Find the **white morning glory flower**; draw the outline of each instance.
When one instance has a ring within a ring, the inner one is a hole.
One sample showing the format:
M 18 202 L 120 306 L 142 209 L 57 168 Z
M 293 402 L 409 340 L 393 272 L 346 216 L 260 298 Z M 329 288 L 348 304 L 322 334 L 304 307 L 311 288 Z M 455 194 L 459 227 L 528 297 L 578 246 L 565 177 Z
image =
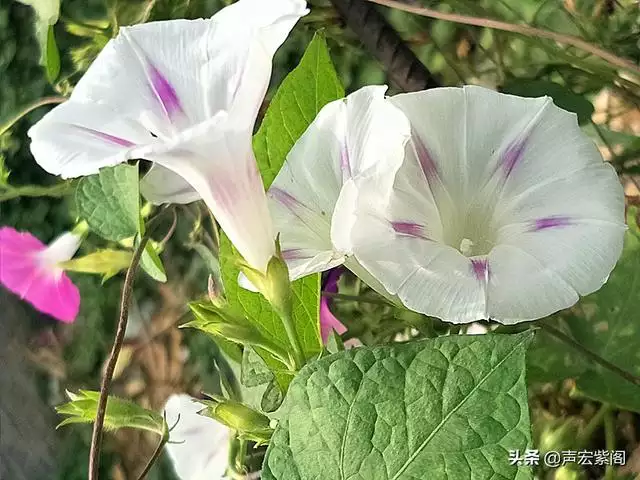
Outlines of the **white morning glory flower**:
M 357 219 L 353 229 L 353 250 L 358 260 L 392 294 L 396 294 L 408 308 L 457 324 L 490 318 L 506 324 L 541 318 L 577 303 L 579 296 L 595 292 L 605 283 L 621 252 L 625 228 L 623 191 L 612 165 L 604 163 L 594 144 L 579 129 L 575 115 L 556 107 L 549 97 L 533 99 L 505 95 L 479 87 L 437 89 L 395 96 L 389 100 L 408 116 L 413 132 L 405 163 L 397 173 L 390 198 L 376 191 L 375 185 L 362 186 Z M 380 197 L 389 199 L 381 209 L 379 204 Z
M 55 108 L 30 130 L 32 151 L 38 163 L 47 171 L 67 178 L 97 173 L 100 168 L 139 158 L 150 160 L 155 164 L 143 181 L 142 192 L 150 201 L 186 203 L 202 198 L 236 247 L 252 266 L 262 270 L 275 252 L 273 232 L 264 190 L 251 146 L 253 126 L 270 79 L 273 55 L 300 17 L 308 12 L 304 0 L 240 0 L 206 20 L 173 20 L 121 28 L 118 37 L 108 43 L 76 87 L 69 101 Z
M 228 465 L 230 433 L 229 428 L 210 418 L 197 413 L 206 407 L 187 394 L 171 394 L 165 406 L 166 423 L 171 427 L 169 441 L 165 447 L 171 459 L 177 476 L 182 480 L 217 480 L 226 478 L 225 474 Z
M 269 204 L 276 229 L 279 233 L 283 257 L 287 261 L 292 279 L 329 269 L 343 263 L 376 289 L 384 291 L 358 264 L 353 257 L 350 237 L 359 182 L 370 181 L 381 195 L 389 194 L 395 173 L 402 163 L 404 156 L 404 146 L 410 136 L 410 125 L 405 115 L 385 99 L 386 86 L 369 86 L 361 89 L 343 99 L 332 102 L 324 107 L 290 152 L 284 165 L 268 192 Z

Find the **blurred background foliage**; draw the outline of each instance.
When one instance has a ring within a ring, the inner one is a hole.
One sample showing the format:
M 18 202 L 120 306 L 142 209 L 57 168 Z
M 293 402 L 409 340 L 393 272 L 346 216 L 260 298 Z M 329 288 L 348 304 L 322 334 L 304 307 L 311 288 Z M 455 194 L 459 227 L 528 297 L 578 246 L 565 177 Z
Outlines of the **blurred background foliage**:
M 426 18 L 391 9 L 378 9 L 443 86 L 473 83 L 524 96 L 551 95 L 559 106 L 576 113 L 581 124 L 620 173 L 630 206 L 640 204 L 636 174 L 640 171 L 640 79 L 580 50 L 548 40 Z M 160 409 L 171 392 L 219 391 L 219 369 L 226 364 L 214 342 L 203 336 L 175 328 L 186 315 L 186 300 L 205 294 L 210 259 L 200 247 L 213 235 L 209 219 L 197 204 L 179 209 L 175 232 L 162 254 L 170 282 L 161 285 L 141 276 L 136 289 L 127 338 L 115 379 L 114 392 L 154 409 Z M 59 54 L 59 71 L 51 84 L 41 63 L 33 8 L 12 0 L 2 0 L 0 7 L 0 122 L 39 97 L 67 94 L 119 26 L 155 20 L 208 17 L 230 1 L 216 0 L 69 0 L 61 1 L 59 21 L 52 27 Z M 532 413 L 538 446 L 546 448 L 577 448 L 577 434 L 590 449 L 625 448 L 632 459 L 625 471 L 616 472 L 570 466 L 552 471 L 539 470 L 540 478 L 572 479 L 632 477 L 640 472 L 638 408 L 601 404 L 576 393 L 576 378 L 585 371 L 577 358 L 570 354 L 559 359 L 568 378 L 546 375 L 550 367 L 532 361 Z M 63 401 L 64 389 L 96 388 L 112 339 L 122 278 L 118 276 L 103 283 L 97 276 L 73 275 L 82 292 L 82 313 L 74 325 L 59 325 L 26 307 L 15 321 L 28 328 L 27 357 L 38 373 L 38 387 L 46 408 Z M 423 0 L 422 5 L 443 11 L 524 24 L 580 37 L 636 64 L 640 63 L 640 8 L 634 0 Z M 73 197 L 51 191 L 52 196 L 8 198 L 3 180 L 14 186 L 35 185 L 49 187 L 59 182 L 36 166 L 29 152 L 26 131 L 47 109 L 34 110 L 0 138 L 0 224 L 30 231 L 46 242 L 75 223 Z M 276 56 L 271 92 L 296 64 L 315 30 L 323 28 L 329 41 L 332 57 L 347 93 L 367 84 L 388 83 L 388 73 L 344 22 L 328 0 L 312 0 L 312 13 L 304 18 Z M 458 329 L 386 305 L 355 278 L 345 276 L 341 282 L 341 298 L 333 299 L 333 310 L 351 328 L 346 336 L 358 336 L 367 344 L 441 333 L 458 333 Z M 125 432 L 107 436 L 102 477 L 118 479 L 135 478 L 153 451 L 155 439 L 139 432 Z M 90 426 L 59 430 L 53 447 L 56 472 L 45 478 L 86 479 Z M 544 338 L 534 359 L 557 360 L 552 338 Z M 640 285 L 621 275 L 615 285 L 633 298 L 640 296 Z M 174 478 L 165 457 L 148 476 L 154 480 Z M 640 315 L 634 302 L 624 318 L 640 337 Z M 82 248 L 86 253 L 105 245 L 105 241 L 91 235 Z M 370 302 L 348 300 L 348 295 L 365 296 Z M 549 319 L 557 326 L 566 317 Z M 610 308 L 620 309 L 615 297 Z M 633 276 L 638 267 L 625 268 Z

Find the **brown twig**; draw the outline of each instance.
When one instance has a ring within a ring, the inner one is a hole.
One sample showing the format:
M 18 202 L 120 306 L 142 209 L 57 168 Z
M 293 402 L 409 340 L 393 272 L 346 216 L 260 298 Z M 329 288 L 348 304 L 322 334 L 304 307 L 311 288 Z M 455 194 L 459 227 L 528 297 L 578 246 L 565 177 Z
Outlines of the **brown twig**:
M 331 0 L 332 4 L 369 51 L 383 64 L 392 82 L 404 91 L 411 92 L 440 86 L 439 82 L 408 46 L 403 41 L 399 35 L 374 6 L 363 0 Z
M 151 469 L 160 456 L 160 455 L 169 438 L 162 438 L 159 443 L 154 452 L 141 474 L 139 475 L 138 480 L 144 480 Z
M 120 312 L 115 338 L 112 347 L 101 383 L 100 394 L 95 422 L 93 428 L 90 451 L 89 466 L 89 480 L 98 480 L 99 475 L 100 453 L 103 429 L 106 411 L 108 395 L 112 378 L 120 351 L 124 340 L 128 318 L 128 313 L 134 278 L 146 245 L 150 237 L 151 230 L 150 228 L 142 238 L 134 253 L 130 264 L 127 270 L 121 297 Z
M 369 2 L 431 18 L 463 24 L 500 30 L 532 37 L 538 37 L 552 40 L 562 44 L 573 46 L 603 59 L 611 64 L 640 76 L 640 67 L 631 62 L 580 38 L 570 35 L 563 34 L 525 25 L 514 24 L 493 19 L 469 16 L 452 13 L 447 13 L 419 6 L 413 6 L 397 0 L 367 0 Z

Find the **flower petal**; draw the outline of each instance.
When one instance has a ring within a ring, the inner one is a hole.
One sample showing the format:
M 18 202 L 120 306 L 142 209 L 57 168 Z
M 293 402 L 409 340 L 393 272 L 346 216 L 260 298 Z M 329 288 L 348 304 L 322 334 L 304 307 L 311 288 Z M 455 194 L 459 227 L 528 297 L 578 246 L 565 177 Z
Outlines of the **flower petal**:
M 329 297 L 322 295 L 320 303 L 320 330 L 323 343 L 326 343 L 332 330 L 335 330 L 337 334 L 342 334 L 347 331 L 347 327 L 336 318 L 331 311 L 329 305 Z M 339 290 L 337 283 L 344 270 L 339 267 L 330 271 L 326 279 L 322 288 L 323 292 L 335 293 Z
M 217 480 L 223 478 L 228 464 L 229 440 L 230 433 L 228 428 L 212 419 L 197 414 L 205 407 L 186 394 L 174 394 L 169 397 L 165 406 L 165 413 L 167 422 L 170 427 L 176 426 L 170 431 L 170 440 L 166 447 L 173 464 L 176 473 L 181 480 Z
M 360 264 L 378 280 L 391 295 L 396 295 L 405 306 L 415 311 L 440 318 L 453 323 L 465 323 L 486 318 L 485 279 L 478 278 L 471 261 L 453 248 L 435 242 L 397 233 L 385 218 L 370 211 L 359 215 L 354 235 L 355 255 Z
M 78 289 L 64 273 L 57 269 L 55 271 L 45 268 L 40 257 L 46 250 L 46 246 L 28 232 L 18 232 L 8 227 L 2 227 L 0 231 L 0 281 L 5 287 L 30 303 L 38 310 L 64 322 L 72 322 L 78 314 L 80 302 L 80 295 Z
M 116 165 L 131 158 L 131 153 L 136 145 L 154 141 L 153 137 L 145 130 L 134 122 L 120 118 L 115 111 L 106 106 L 95 104 L 90 105 L 69 101 L 52 110 L 30 129 L 28 133 L 31 139 L 31 151 L 39 165 L 48 172 L 65 178 L 69 178 L 98 173 L 99 168 Z
M 390 190 L 395 172 L 402 162 L 404 145 L 409 136 L 409 123 L 400 111 L 387 102 L 384 96 L 386 86 L 364 87 L 343 100 L 327 104 L 292 149 L 282 169 L 269 191 L 270 205 L 276 228 L 280 233 L 283 250 L 297 253 L 295 268 L 291 268 L 292 278 L 327 269 L 340 264 L 351 251 L 351 226 L 353 222 L 359 183 L 366 180 L 382 191 Z M 302 258 L 310 262 L 308 266 L 303 266 Z M 326 259 L 326 265 L 318 262 L 320 258 Z
M 488 303 L 488 312 L 490 317 L 502 323 L 509 324 L 542 318 L 576 303 L 579 297 L 575 289 L 559 274 L 519 247 L 504 244 L 496 246 L 489 255 L 490 274 L 487 293 Z
M 244 132 L 226 131 L 225 126 L 226 114 L 219 114 L 210 121 L 182 133 L 171 142 L 140 150 L 145 157 L 180 176 L 193 188 L 205 202 L 228 237 L 244 258 L 255 268 L 264 270 L 269 260 L 275 253 L 275 237 L 267 205 L 266 197 L 251 146 L 251 135 Z
M 136 119 L 153 128 L 156 136 L 166 135 L 189 124 L 193 125 L 205 121 L 220 110 L 232 111 L 237 106 L 241 109 L 247 128 L 251 130 L 270 78 L 272 57 L 300 16 L 306 14 L 306 3 L 301 0 L 279 0 L 267 2 L 260 0 L 242 0 L 221 10 L 210 19 L 163 21 L 121 28 L 118 37 L 108 43 L 74 90 L 72 100 L 87 102 L 101 102 L 109 105 L 125 117 Z
M 141 192 L 146 199 L 154 204 L 171 203 L 185 204 L 200 200 L 200 196 L 196 190 L 181 176 L 171 170 L 156 163 L 151 168 L 141 181 L 140 186 Z

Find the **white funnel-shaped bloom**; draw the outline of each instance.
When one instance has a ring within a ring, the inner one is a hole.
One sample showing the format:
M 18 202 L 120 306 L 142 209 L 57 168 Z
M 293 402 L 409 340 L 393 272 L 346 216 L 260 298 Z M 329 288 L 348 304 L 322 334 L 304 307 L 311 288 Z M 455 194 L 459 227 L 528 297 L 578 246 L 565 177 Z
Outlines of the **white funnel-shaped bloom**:
M 118 37 L 108 43 L 76 87 L 69 101 L 55 108 L 30 130 L 32 151 L 38 163 L 47 171 L 67 178 L 97 173 L 100 168 L 139 158 L 155 162 L 142 184 L 142 194 L 155 203 L 175 202 L 184 203 L 202 198 L 236 247 L 252 266 L 262 270 L 275 252 L 274 236 L 263 187 L 257 168 L 251 145 L 253 127 L 270 79 L 273 55 L 300 17 L 308 12 L 304 0 L 241 0 L 205 20 L 173 20 L 121 28 Z
M 625 228 L 623 191 L 613 168 L 604 162 L 594 144 L 579 129 L 575 115 L 556 107 L 549 97 L 532 99 L 501 94 L 479 87 L 437 89 L 395 96 L 389 100 L 406 114 L 412 126 L 412 141 L 407 145 L 405 162 L 395 177 L 392 194 L 386 197 L 372 185 L 362 186 L 352 238 L 355 257 L 390 293 L 396 295 L 410 309 L 457 324 L 490 318 L 506 324 L 541 318 L 575 304 L 580 296 L 596 291 L 605 283 L 621 252 Z
M 280 235 L 283 257 L 287 261 L 292 279 L 329 269 L 346 262 L 346 266 L 355 270 L 360 268 L 352 257 L 351 234 L 359 185 L 365 181 L 373 185 L 382 195 L 389 194 L 395 173 L 402 163 L 404 155 L 404 146 L 411 134 L 408 119 L 385 98 L 386 86 L 369 86 L 361 89 L 343 99 L 332 102 L 324 107 L 290 152 L 284 165 L 268 192 L 269 204 L 276 230 Z

